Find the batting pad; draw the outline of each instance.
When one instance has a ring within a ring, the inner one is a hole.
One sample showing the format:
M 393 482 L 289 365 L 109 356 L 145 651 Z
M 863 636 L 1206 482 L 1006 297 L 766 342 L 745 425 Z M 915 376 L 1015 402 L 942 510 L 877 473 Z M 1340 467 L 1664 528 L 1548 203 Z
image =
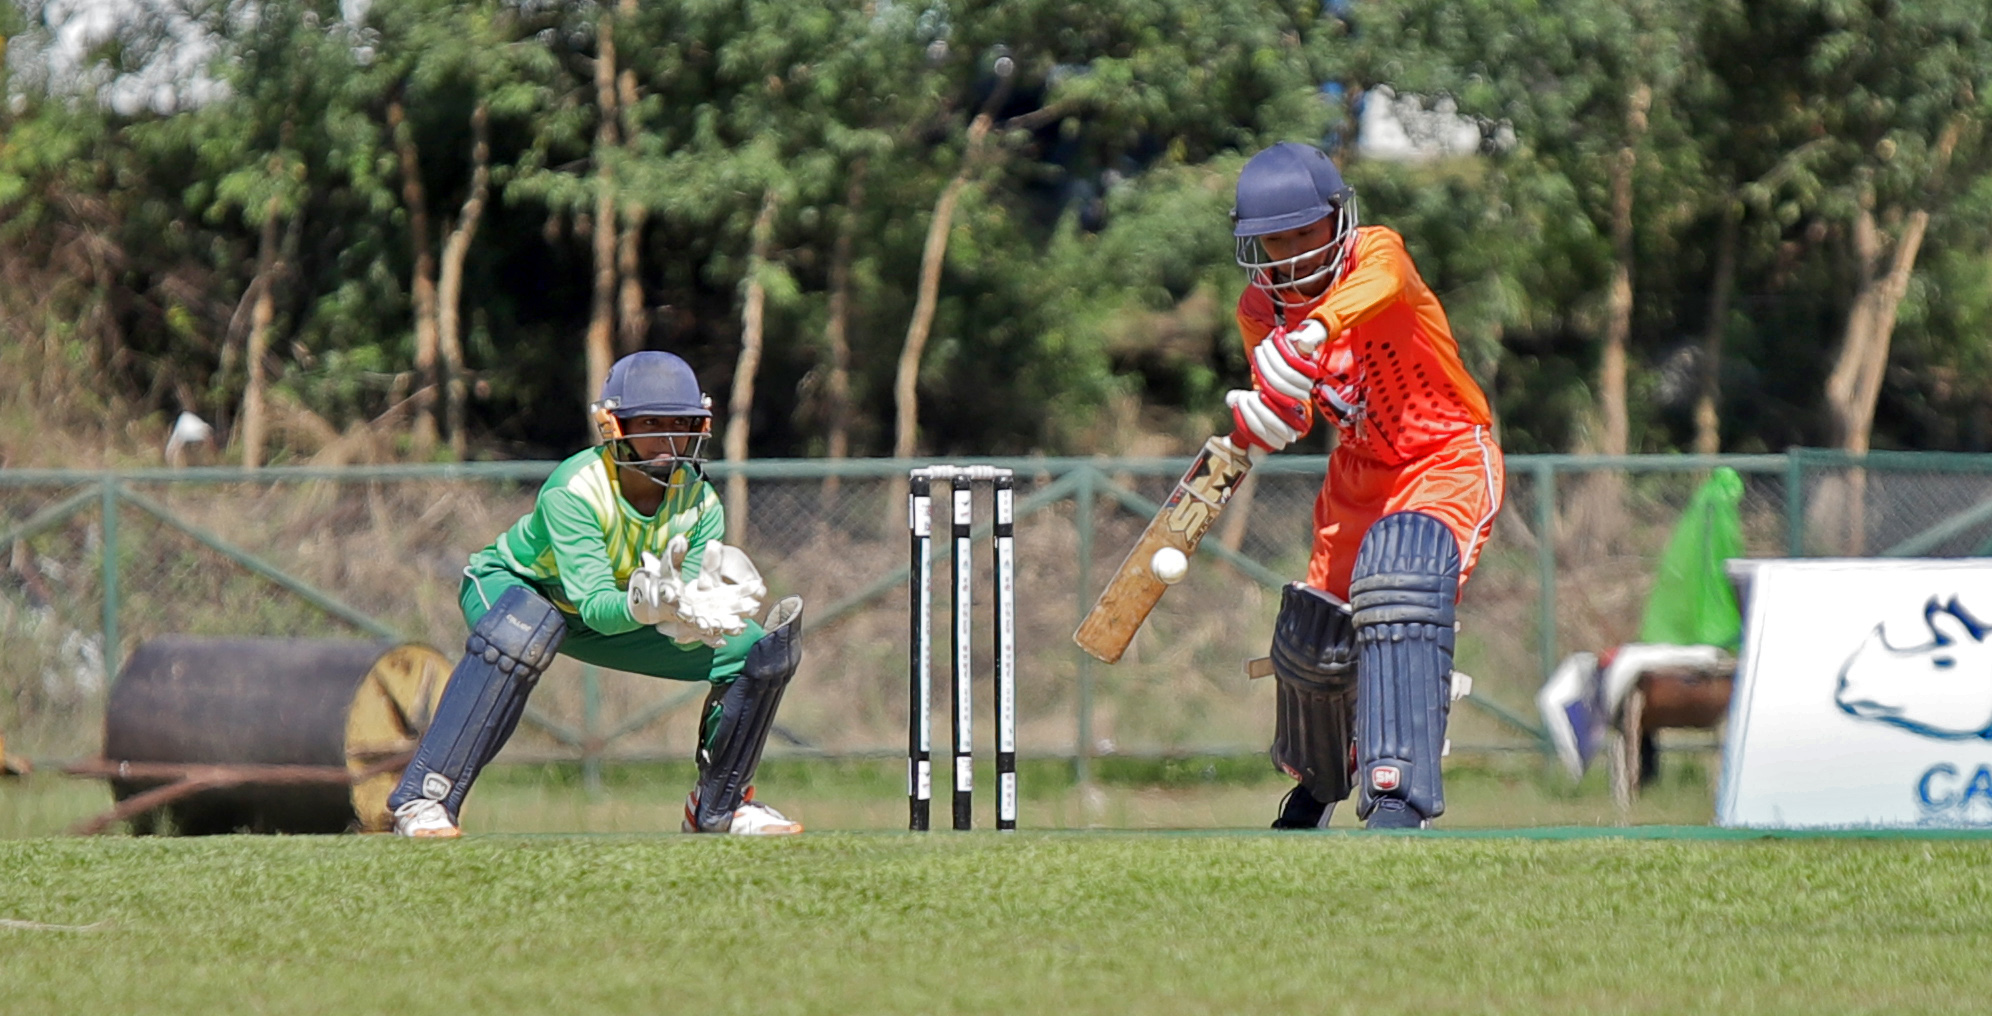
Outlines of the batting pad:
M 391 810 L 422 796 L 442 802 L 454 819 L 477 773 L 497 753 L 516 727 L 532 689 L 565 639 L 565 622 L 551 603 L 521 585 L 509 588 L 477 622 L 467 640 L 465 655 L 454 669 L 435 714 L 388 805 Z
M 1332 803 L 1346 798 L 1351 788 L 1350 759 L 1357 685 L 1355 631 L 1349 606 L 1334 597 L 1297 582 L 1284 587 L 1269 658 L 1277 681 L 1275 734 L 1270 756 L 1277 767 L 1303 784 L 1317 800 Z
M 1358 770 L 1363 782 L 1357 809 L 1366 820 L 1382 798 L 1397 798 L 1428 820 L 1444 811 L 1440 764 L 1451 697 L 1450 684 L 1455 637 L 1454 624 L 1460 560 L 1455 536 L 1439 519 L 1416 511 L 1384 515 L 1366 534 L 1354 565 L 1351 594 L 1359 658 L 1357 744 Z
M 767 616 L 767 633 L 750 648 L 740 676 L 720 695 L 720 714 L 708 745 L 700 754 L 701 773 L 696 792 L 697 806 L 696 822 L 701 831 L 726 832 L 752 781 L 783 695 L 801 660 L 802 600 L 794 595 L 778 602 Z

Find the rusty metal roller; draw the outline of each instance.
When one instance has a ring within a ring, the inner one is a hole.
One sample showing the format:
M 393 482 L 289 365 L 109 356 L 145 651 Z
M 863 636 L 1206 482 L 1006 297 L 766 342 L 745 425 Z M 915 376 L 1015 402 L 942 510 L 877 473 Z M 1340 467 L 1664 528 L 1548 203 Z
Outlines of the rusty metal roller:
M 319 833 L 387 828 L 385 801 L 400 772 L 394 761 L 412 751 L 447 683 L 451 662 L 428 645 L 341 641 L 168 636 L 142 643 L 124 666 L 107 702 L 103 761 L 118 801 L 170 784 L 176 771 L 225 774 L 220 782 L 186 794 L 132 821 L 136 832 L 156 832 L 161 811 L 181 834 L 252 832 Z M 229 772 L 266 774 L 261 778 L 226 779 Z

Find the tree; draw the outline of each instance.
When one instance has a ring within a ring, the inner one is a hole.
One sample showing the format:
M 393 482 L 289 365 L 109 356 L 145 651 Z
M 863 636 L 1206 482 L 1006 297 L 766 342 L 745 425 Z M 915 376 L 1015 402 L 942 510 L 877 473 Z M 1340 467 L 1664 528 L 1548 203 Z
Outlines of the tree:
M 1844 296 L 1840 342 L 1823 385 L 1828 441 L 1857 455 L 1869 450 L 1898 315 L 1933 221 L 1962 189 L 1992 169 L 1992 152 L 1982 140 L 1992 82 L 1992 42 L 1982 30 L 1983 11 L 1966 2 L 1883 7 L 1789 0 L 1750 9 L 1746 28 L 1782 58 L 1741 67 L 1724 64 L 1723 74 L 1760 88 L 1768 76 L 1777 98 L 1759 115 L 1789 141 L 1775 167 L 1746 188 L 1746 195 L 1782 224 L 1822 234 L 1834 263 L 1829 282 Z M 1814 531 L 1848 554 L 1865 552 L 1865 475 L 1858 470 L 1832 479 L 1812 505 Z M 1828 101 L 1802 101 L 1805 96 L 1833 97 Z
M 551 53 L 522 35 L 531 25 L 503 5 L 442 3 L 425 0 L 386 0 L 368 7 L 365 23 L 391 55 L 370 68 L 386 97 L 386 128 L 397 157 L 412 256 L 410 291 L 414 302 L 415 372 L 411 435 L 416 457 L 427 457 L 440 429 L 454 457 L 462 458 L 468 448 L 465 427 L 468 392 L 463 333 L 464 282 L 470 250 L 490 205 L 494 170 L 490 135 L 493 116 L 501 122 L 529 122 L 547 97 L 547 80 L 556 73 Z M 463 173 L 449 172 L 440 177 L 462 193 L 454 214 L 443 217 L 440 246 L 432 238 L 430 212 L 433 166 L 424 172 L 421 135 L 437 138 L 443 151 L 469 150 Z M 501 183 L 512 167 L 499 165 Z M 412 121 L 409 106 L 419 107 Z
M 284 324 L 279 288 L 295 276 L 305 219 L 323 194 L 373 207 L 382 192 L 372 174 L 372 131 L 354 129 L 366 120 L 353 52 L 356 42 L 336 3 L 217 8 L 208 27 L 222 45 L 217 60 L 229 89 L 224 100 L 168 118 L 155 131 L 159 145 L 190 147 L 207 176 L 190 191 L 189 203 L 216 224 L 237 213 L 256 236 L 255 273 L 246 286 L 223 348 L 222 374 L 226 377 L 236 336 L 242 336 L 244 381 L 241 419 L 233 438 L 241 446 L 244 465 L 252 468 L 264 461 L 266 384 L 272 373 L 273 331 Z

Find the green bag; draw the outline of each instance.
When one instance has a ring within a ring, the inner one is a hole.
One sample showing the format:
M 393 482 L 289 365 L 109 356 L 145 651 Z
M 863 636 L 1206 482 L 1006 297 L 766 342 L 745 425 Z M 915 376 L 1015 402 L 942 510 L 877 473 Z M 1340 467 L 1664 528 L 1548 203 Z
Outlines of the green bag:
M 1736 470 L 1719 466 L 1695 493 L 1663 552 L 1638 637 L 1640 642 L 1715 646 L 1735 651 L 1740 641 L 1740 613 L 1734 589 L 1723 568 L 1726 560 L 1743 555 L 1743 540 L 1739 508 L 1744 486 Z

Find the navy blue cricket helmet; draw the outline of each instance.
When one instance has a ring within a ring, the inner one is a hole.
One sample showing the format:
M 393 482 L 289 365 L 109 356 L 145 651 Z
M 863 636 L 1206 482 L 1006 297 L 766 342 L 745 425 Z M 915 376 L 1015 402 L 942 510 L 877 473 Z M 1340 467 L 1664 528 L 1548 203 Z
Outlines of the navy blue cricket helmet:
M 1247 270 L 1250 283 L 1284 302 L 1319 295 L 1319 280 L 1337 281 L 1352 252 L 1358 222 L 1354 192 L 1326 153 L 1310 145 L 1286 141 L 1263 150 L 1248 161 L 1240 173 L 1231 217 L 1237 245 L 1237 263 Z M 1280 259 L 1271 257 L 1264 245 L 1262 237 L 1308 226 L 1333 216 L 1334 232 L 1324 243 Z
M 677 355 L 665 351 L 647 350 L 625 356 L 613 364 L 601 393 L 601 402 L 619 419 L 645 415 L 711 417 L 709 401 L 703 393 L 695 373 L 687 362 Z
M 619 465 L 632 467 L 668 487 L 676 487 L 697 479 L 707 458 L 705 451 L 710 434 L 710 398 L 702 391 L 696 374 L 685 360 L 669 352 L 649 350 L 628 355 L 613 363 L 598 401 L 590 407 L 598 432 L 611 447 L 611 458 Z M 699 419 L 697 430 L 629 432 L 622 422 L 648 416 Z M 638 456 L 630 438 L 667 438 L 664 452 L 647 460 Z

